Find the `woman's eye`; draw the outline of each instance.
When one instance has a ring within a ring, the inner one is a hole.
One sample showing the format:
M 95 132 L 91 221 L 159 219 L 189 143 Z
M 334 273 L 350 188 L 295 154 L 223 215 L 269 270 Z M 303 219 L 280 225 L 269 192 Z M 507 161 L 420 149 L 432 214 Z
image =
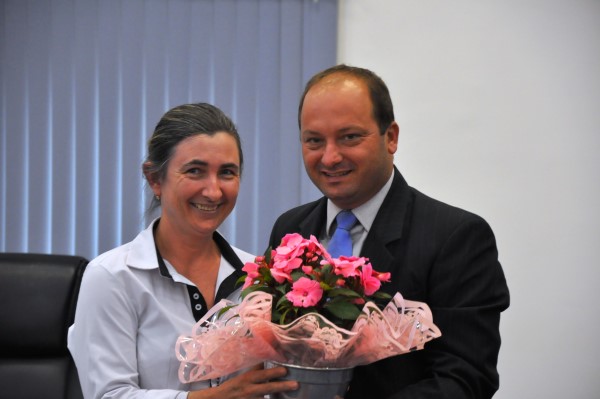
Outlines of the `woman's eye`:
M 201 169 L 197 168 L 191 168 L 186 171 L 187 174 L 196 175 L 200 175 L 198 174 L 202 173 Z

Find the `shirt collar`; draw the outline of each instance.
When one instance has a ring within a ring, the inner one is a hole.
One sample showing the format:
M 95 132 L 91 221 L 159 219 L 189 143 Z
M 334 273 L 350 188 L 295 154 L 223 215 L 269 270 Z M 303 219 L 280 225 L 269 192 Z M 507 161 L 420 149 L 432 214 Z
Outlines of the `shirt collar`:
M 218 275 L 217 278 L 217 287 L 230 275 L 237 269 L 242 267 L 241 262 L 225 239 L 215 230 L 213 237 L 221 253 L 221 257 Z M 158 225 L 159 219 L 158 219 L 153 222 L 152 229 L 152 235 L 154 243 L 156 258 L 159 271 L 162 276 L 173 279 L 176 282 L 184 283 L 188 285 L 194 285 L 189 279 L 179 273 L 172 264 L 162 257 L 154 239 L 155 231 Z
M 159 261 L 159 266 L 160 274 L 164 277 L 170 278 L 174 281 L 179 283 L 183 283 L 187 285 L 195 286 L 196 285 L 187 278 L 179 273 L 177 271 L 173 265 L 166 259 L 160 258 Z M 216 286 L 219 287 L 222 282 L 230 275 L 235 271 L 234 267 L 222 256 L 221 257 L 220 264 L 217 279 Z
M 147 228 L 139 233 L 131 243 L 125 245 L 130 245 L 130 250 L 127 256 L 126 264 L 130 267 L 141 269 L 155 269 L 159 267 L 157 260 L 156 252 L 150 249 L 154 248 L 153 227 L 157 223 L 158 219 L 156 219 L 151 222 Z
M 372 225 L 379 209 L 390 189 L 393 181 L 394 173 L 392 173 L 389 179 L 384 185 L 373 197 L 363 204 L 356 208 L 352 209 L 352 211 L 363 228 L 368 233 Z M 333 223 L 338 213 L 343 210 L 334 204 L 329 198 L 327 201 L 327 231 L 330 232 Z

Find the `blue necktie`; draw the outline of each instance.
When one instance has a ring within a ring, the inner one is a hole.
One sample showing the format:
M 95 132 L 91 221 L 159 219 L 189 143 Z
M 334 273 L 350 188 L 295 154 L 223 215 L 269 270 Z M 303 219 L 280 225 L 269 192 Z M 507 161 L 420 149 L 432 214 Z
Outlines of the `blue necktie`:
M 342 255 L 348 256 L 352 256 L 352 241 L 350 231 L 357 221 L 356 216 L 351 211 L 345 210 L 339 213 L 336 217 L 337 227 L 328 246 L 328 251 L 332 257 L 336 258 Z

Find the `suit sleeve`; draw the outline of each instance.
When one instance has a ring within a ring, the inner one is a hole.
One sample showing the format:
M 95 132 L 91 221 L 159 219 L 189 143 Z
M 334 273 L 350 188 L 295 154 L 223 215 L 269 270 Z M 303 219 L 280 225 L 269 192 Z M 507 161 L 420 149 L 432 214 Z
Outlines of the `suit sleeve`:
M 428 377 L 393 394 L 389 399 L 408 399 L 447 398 L 460 399 L 491 398 L 499 385 L 499 378 L 496 367 L 501 342 L 499 330 L 500 313 L 509 306 L 509 294 L 504 275 L 499 262 L 495 238 L 489 225 L 482 218 L 476 217 L 467 220 L 457 226 L 442 245 L 429 273 L 427 301 L 432 310 L 435 324 L 442 330 L 442 337 L 427 344 L 424 355 L 429 369 Z

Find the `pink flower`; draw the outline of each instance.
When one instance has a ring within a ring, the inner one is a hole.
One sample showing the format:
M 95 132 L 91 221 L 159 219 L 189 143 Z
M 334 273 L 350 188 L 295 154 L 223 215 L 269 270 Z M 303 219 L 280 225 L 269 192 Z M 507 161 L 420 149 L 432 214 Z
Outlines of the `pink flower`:
M 310 275 L 312 274 L 314 269 L 313 268 L 312 266 L 308 266 L 304 265 L 303 267 L 302 265 L 302 270 L 305 274 Z
M 259 271 L 260 267 L 258 264 L 252 262 L 248 262 L 243 266 L 242 270 L 246 272 L 247 274 L 244 284 L 242 289 L 245 289 L 254 284 L 254 279 L 259 277 L 260 275 Z M 256 261 L 258 262 L 259 260 L 257 257 Z
M 310 312 L 322 313 L 324 305 L 328 307 L 333 323 L 339 326 L 344 326 L 349 323 L 344 318 L 343 307 L 350 303 L 360 306 L 371 300 L 370 296 L 379 290 L 383 281 L 390 281 L 390 273 L 379 273 L 372 268 L 368 258 L 348 256 L 333 258 L 313 235 L 307 240 L 299 234 L 286 234 L 281 241 L 281 245 L 264 256 L 257 256 L 254 261 L 246 264 L 243 268 L 247 275 L 243 288 L 243 296 L 257 290 L 266 292 L 272 295 L 276 310 L 273 314 L 274 322 L 286 324 Z M 328 302 L 335 300 L 332 305 Z
M 293 258 L 301 256 L 303 254 L 305 246 L 304 243 L 304 238 L 299 234 L 296 233 L 292 234 L 286 234 L 282 239 L 280 246 L 276 248 L 275 252 L 274 261 Z
M 293 234 L 287 234 L 282 238 L 281 245 L 276 248 L 273 258 L 275 261 L 279 260 L 295 258 L 304 256 L 307 261 L 315 261 L 325 250 L 315 237 L 312 234 L 308 240 L 303 238 L 300 234 L 295 233 Z
M 293 306 L 298 307 L 311 307 L 317 304 L 322 297 L 323 291 L 317 281 L 304 277 L 300 277 L 292 286 L 292 290 L 286 294 L 286 298 L 293 303 Z
M 352 303 L 359 305 L 363 305 L 365 304 L 365 300 L 362 298 L 357 298 L 353 300 Z
M 391 273 L 389 272 L 381 273 L 374 271 L 373 270 L 373 275 L 383 282 L 390 282 L 391 280 Z
M 287 247 L 292 248 L 296 247 L 301 244 L 304 240 L 304 239 L 301 234 L 295 233 L 290 233 L 292 234 L 287 234 L 282 238 L 281 243 L 278 249 L 280 248 Z
M 335 258 L 331 259 L 335 274 L 340 275 L 344 277 L 351 277 L 360 275 L 360 269 L 365 263 L 365 258 L 360 258 L 352 256 L 340 256 L 339 258 Z
M 258 271 L 260 267 L 257 263 L 249 262 L 247 262 L 242 268 L 242 270 L 246 272 L 248 276 L 249 277 L 253 279 L 258 277 L 261 275 Z M 259 260 L 257 257 L 256 261 L 259 262 Z
M 290 282 L 292 281 L 291 276 L 291 272 L 296 269 L 302 266 L 302 259 L 298 258 L 294 258 L 290 259 L 282 259 L 274 262 L 271 272 L 274 278 L 278 283 L 282 283 L 286 280 Z
M 365 295 L 369 296 L 374 294 L 381 286 L 381 281 L 378 277 L 379 273 L 373 271 L 372 266 L 369 262 L 362 267 L 361 282 L 363 286 Z
M 244 284 L 242 288 L 243 289 L 245 289 L 253 285 L 254 283 L 254 279 L 253 279 L 248 276 L 245 279 Z
M 277 283 L 281 284 L 287 281 L 291 282 L 292 281 L 291 274 L 284 271 L 281 271 L 275 268 L 271 269 L 271 274 Z
M 316 260 L 316 257 L 321 256 L 326 252 L 324 247 L 322 245 L 317 239 L 314 235 L 311 235 L 309 239 L 306 243 L 309 253 L 314 254 L 314 258 L 310 260 Z

